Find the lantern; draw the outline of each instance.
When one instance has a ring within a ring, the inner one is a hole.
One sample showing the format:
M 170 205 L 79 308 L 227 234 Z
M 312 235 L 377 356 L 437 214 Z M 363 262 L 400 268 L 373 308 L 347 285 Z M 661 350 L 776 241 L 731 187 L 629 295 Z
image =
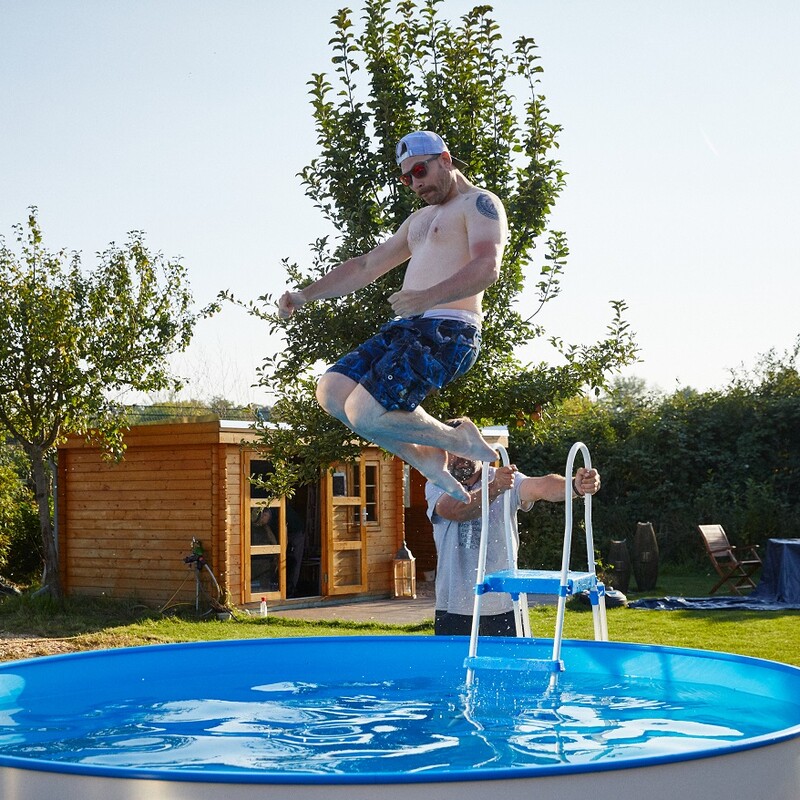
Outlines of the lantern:
M 406 545 L 404 540 L 401 547 L 398 551 L 393 561 L 394 589 L 394 596 L 398 598 L 403 597 L 416 598 L 416 586 L 415 559 Z

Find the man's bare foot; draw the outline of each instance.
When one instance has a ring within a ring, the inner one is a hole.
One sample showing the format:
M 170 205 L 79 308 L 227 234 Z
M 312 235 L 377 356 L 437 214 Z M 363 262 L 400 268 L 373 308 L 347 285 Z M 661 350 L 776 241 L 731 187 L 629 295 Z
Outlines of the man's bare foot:
M 497 453 L 484 439 L 476 425 L 467 418 L 462 418 L 459 426 L 453 429 L 458 435 L 458 441 L 448 448 L 452 454 L 478 461 L 487 461 L 491 463 L 497 459 Z
M 455 499 L 463 503 L 468 504 L 471 498 L 469 493 L 446 469 L 441 472 L 434 472 L 424 475 L 430 482 L 442 489 L 449 495 Z
M 427 446 L 405 444 L 398 448 L 398 454 L 432 483 L 442 489 L 450 496 L 466 504 L 470 502 L 470 495 L 458 480 L 447 469 L 448 458 L 446 452 L 438 448 Z

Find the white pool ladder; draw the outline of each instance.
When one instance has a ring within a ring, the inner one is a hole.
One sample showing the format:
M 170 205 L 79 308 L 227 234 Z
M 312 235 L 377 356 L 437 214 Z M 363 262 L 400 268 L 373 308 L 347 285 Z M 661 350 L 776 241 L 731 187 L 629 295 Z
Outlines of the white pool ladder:
M 574 594 L 588 590 L 592 609 L 595 640 L 608 641 L 605 600 L 605 588 L 596 576 L 591 511 L 592 495 L 583 496 L 588 572 L 576 572 L 569 569 L 573 526 L 572 511 L 573 467 L 576 454 L 581 450 L 585 467 L 592 468 L 588 448 L 581 442 L 576 442 L 569 452 L 565 472 L 565 527 L 561 571 L 531 570 L 517 570 L 517 544 L 511 523 L 510 492 L 505 492 L 503 497 L 505 534 L 508 557 L 508 569 L 486 575 L 486 564 L 489 536 L 488 463 L 483 463 L 482 482 L 482 524 L 469 652 L 465 665 L 467 669 L 467 686 L 472 684 L 475 669 L 506 669 L 547 671 L 554 675 L 564 670 L 561 653 L 564 619 L 567 599 Z M 527 593 L 558 595 L 557 615 L 551 659 L 534 659 L 515 656 L 502 657 L 478 655 L 481 597 L 488 592 L 510 593 L 513 604 L 517 637 L 532 638 L 527 603 Z M 502 445 L 496 445 L 504 466 L 509 464 L 508 453 Z

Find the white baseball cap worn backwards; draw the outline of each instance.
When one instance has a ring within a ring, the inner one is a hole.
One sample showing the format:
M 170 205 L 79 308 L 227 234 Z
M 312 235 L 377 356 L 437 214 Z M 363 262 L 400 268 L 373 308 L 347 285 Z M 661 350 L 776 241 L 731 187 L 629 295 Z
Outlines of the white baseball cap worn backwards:
M 434 155 L 450 151 L 443 139 L 437 134 L 431 131 L 417 131 L 408 134 L 401 139 L 396 148 L 396 161 L 399 166 L 404 159 L 424 155 Z

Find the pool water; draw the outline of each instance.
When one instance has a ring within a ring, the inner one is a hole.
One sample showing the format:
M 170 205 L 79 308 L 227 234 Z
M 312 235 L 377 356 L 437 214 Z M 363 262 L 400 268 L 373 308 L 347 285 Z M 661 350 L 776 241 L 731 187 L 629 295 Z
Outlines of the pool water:
M 151 695 L 96 706 L 90 702 L 66 715 L 55 710 L 13 712 L 0 727 L 0 754 L 96 766 L 183 769 L 251 770 L 288 773 L 417 772 L 467 769 L 488 764 L 497 767 L 530 767 L 556 763 L 579 764 L 602 758 L 649 756 L 738 741 L 769 733 L 776 722 L 783 728 L 800 719 L 800 708 L 739 693 L 734 708 L 727 703 L 727 687 L 671 686 L 648 680 L 607 683 L 582 680 L 580 687 L 565 678 L 553 694 L 544 698 L 530 693 L 525 681 L 517 680 L 501 692 L 475 684 L 468 697 L 458 686 L 444 691 L 429 681 L 410 679 L 383 682 L 324 684 L 285 682 L 236 686 L 222 683 L 214 694 L 168 701 Z
M 268 640 L 161 646 L 39 659 L 0 666 L 0 766 L 46 762 L 53 768 L 114 774 L 128 769 L 154 774 L 212 773 L 219 776 L 385 775 L 396 774 L 427 776 L 497 770 L 594 769 L 599 764 L 626 764 L 748 747 L 781 734 L 800 735 L 800 670 L 780 664 L 717 654 L 604 643 L 564 643 L 565 670 L 552 690 L 541 673 L 481 672 L 469 691 L 465 687 L 466 640 L 423 637 L 344 637 L 334 639 Z M 481 649 L 549 647 L 510 641 L 483 644 Z

